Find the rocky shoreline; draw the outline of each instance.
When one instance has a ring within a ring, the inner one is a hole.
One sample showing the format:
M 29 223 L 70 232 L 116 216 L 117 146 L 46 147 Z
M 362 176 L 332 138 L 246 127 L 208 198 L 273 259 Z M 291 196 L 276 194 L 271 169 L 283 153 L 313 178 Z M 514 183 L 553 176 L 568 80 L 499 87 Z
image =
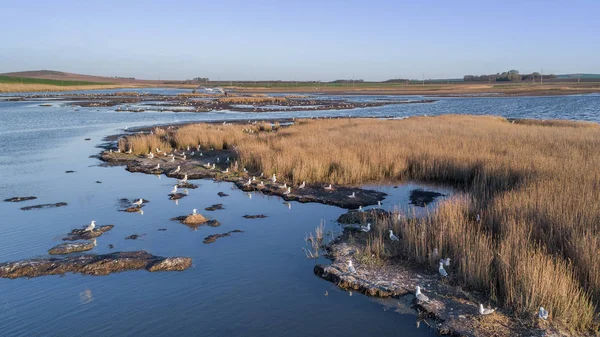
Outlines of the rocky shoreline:
M 235 158 L 235 152 L 231 150 L 217 151 L 204 151 L 202 155 L 187 155 L 186 160 L 177 160 L 172 162 L 166 157 L 156 156 L 152 158 L 130 154 L 105 151 L 98 157 L 108 165 L 115 166 L 119 165 L 126 166 L 126 170 L 133 172 L 139 172 L 149 174 L 163 174 L 172 178 L 182 179 L 187 175 L 188 179 L 211 179 L 233 183 L 241 190 L 248 192 L 259 192 L 266 195 L 276 195 L 287 201 L 297 201 L 303 203 L 314 202 L 337 206 L 343 208 L 354 209 L 376 204 L 385 198 L 386 194 L 382 192 L 352 187 L 338 186 L 334 185 L 330 188 L 322 184 L 306 184 L 304 188 L 300 188 L 282 183 L 272 183 L 267 177 L 257 178 L 248 182 L 251 177 L 249 173 L 240 171 L 228 171 L 229 164 L 225 164 L 226 158 Z M 215 164 L 215 168 L 207 168 L 209 163 Z M 288 194 L 287 187 L 292 187 Z M 160 164 L 160 168 L 156 169 L 157 164 Z M 182 198 L 185 194 L 180 193 Z
M 528 336 L 537 337 L 564 336 L 560 333 L 552 329 L 547 321 L 539 320 L 537 325 L 532 327 L 524 324 L 509 313 L 499 309 L 491 315 L 481 316 L 478 312 L 478 303 L 489 304 L 483 295 L 473 291 L 467 291 L 447 280 L 441 280 L 437 272 L 427 271 L 404 260 L 382 260 L 374 263 L 360 256 L 366 242 L 366 234 L 352 226 L 347 226 L 341 235 L 326 246 L 327 257 L 332 260 L 330 265 L 317 264 L 314 268 L 314 274 L 335 284 L 342 289 L 356 291 L 371 297 L 403 298 L 408 297 L 420 317 L 424 319 L 442 335 L 461 336 Z M 427 302 L 417 301 L 415 297 L 415 286 L 420 286 L 423 293 L 430 298 Z M 355 272 L 350 272 L 347 261 L 352 261 Z M 355 216 L 346 214 L 339 218 L 349 219 Z M 373 216 L 385 216 L 382 212 Z

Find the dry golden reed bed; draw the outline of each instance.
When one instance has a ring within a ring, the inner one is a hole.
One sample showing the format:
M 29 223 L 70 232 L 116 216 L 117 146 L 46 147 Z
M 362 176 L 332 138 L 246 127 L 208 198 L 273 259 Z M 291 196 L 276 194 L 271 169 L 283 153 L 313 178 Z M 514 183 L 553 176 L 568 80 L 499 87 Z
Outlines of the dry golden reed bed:
M 450 184 L 460 191 L 426 218 L 409 220 L 403 215 L 375 224 L 364 257 L 408 258 L 425 266 L 435 267 L 438 257 L 430 256 L 436 247 L 442 257 L 451 257 L 453 262 L 449 270 L 455 281 L 468 288 L 483 291 L 496 303 L 522 317 L 534 319 L 539 305 L 549 310 L 555 326 L 574 331 L 598 331 L 596 306 L 600 301 L 600 129 L 598 124 L 557 121 L 518 121 L 512 123 L 502 118 L 449 115 L 437 117 L 418 117 L 401 120 L 352 119 L 300 120 L 293 126 L 279 129 L 275 132 L 257 132 L 270 129 L 269 125 L 218 125 L 202 124 L 186 126 L 169 135 L 165 130 L 148 136 L 134 136 L 120 144 L 123 149 L 131 146 L 136 153 L 145 153 L 157 146 L 167 149 L 200 145 L 217 149 L 236 147 L 241 165 L 253 173 L 277 174 L 281 179 L 298 184 L 305 180 L 309 183 L 360 184 L 370 182 L 393 182 L 416 180 Z M 402 243 L 394 248 L 387 237 L 387 228 L 394 228 Z M 475 221 L 477 213 L 481 214 L 481 222 Z

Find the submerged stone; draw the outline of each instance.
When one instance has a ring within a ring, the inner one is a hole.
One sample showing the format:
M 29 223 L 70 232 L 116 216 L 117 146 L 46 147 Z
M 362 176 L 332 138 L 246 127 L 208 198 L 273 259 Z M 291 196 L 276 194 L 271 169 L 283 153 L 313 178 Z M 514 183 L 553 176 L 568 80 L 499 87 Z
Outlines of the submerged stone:
M 434 201 L 435 199 L 445 195 L 438 192 L 432 191 L 427 191 L 420 189 L 410 190 L 409 200 L 410 198 L 410 204 L 412 204 L 421 207 L 426 207 L 430 203 Z
M 44 204 L 31 206 L 23 207 L 20 209 L 26 211 L 28 210 L 37 209 L 53 208 L 66 206 L 69 205 L 65 202 L 57 202 L 59 203 L 51 204 Z
M 267 218 L 267 215 L 263 214 L 259 214 L 255 215 L 244 215 L 243 218 L 249 219 L 266 218 Z
M 56 246 L 52 248 L 47 252 L 50 254 L 56 255 L 59 254 L 67 254 L 71 253 L 91 250 L 95 247 L 95 243 L 92 241 L 88 241 L 86 242 L 81 242 L 63 243 Z
M 216 234 L 207 236 L 203 241 L 204 244 L 207 244 L 215 242 L 218 239 L 224 237 L 230 236 L 232 232 L 233 233 L 241 233 L 244 231 L 240 230 L 234 230 L 232 231 L 220 234 Z
M 214 205 L 205 208 L 206 211 L 211 211 L 220 210 L 224 209 L 223 205 L 221 204 L 212 204 Z
M 20 202 L 37 199 L 37 197 L 33 196 L 29 196 L 25 197 L 14 197 L 2 200 L 5 202 Z

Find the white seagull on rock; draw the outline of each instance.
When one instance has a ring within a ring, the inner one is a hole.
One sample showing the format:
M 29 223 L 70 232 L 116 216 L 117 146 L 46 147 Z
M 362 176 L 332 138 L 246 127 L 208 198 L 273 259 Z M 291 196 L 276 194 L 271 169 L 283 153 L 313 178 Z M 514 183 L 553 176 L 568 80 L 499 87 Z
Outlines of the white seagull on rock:
M 284 192 L 283 195 L 289 195 L 291 192 L 291 187 L 289 187 L 288 186 L 287 191 Z
M 154 168 L 153 170 L 159 170 L 160 168 L 160 164 L 157 164 Z
M 91 231 L 89 232 L 93 231 L 94 227 L 95 229 L 95 221 L 91 221 L 90 225 L 87 226 L 84 231 Z
M 354 191 L 352 194 L 347 197 L 351 198 L 355 198 L 356 196 Z
M 487 315 L 491 314 L 496 310 L 494 309 L 488 308 L 484 308 L 483 304 L 480 304 L 479 307 L 479 314 L 482 315 Z
M 371 229 L 371 223 L 368 223 L 367 226 L 361 226 L 361 231 L 365 232 L 369 232 Z
M 176 174 L 176 173 L 180 172 L 180 166 L 176 166 L 178 167 L 172 172 L 172 174 Z
M 348 263 L 348 271 L 353 274 L 357 273 L 356 272 L 356 271 L 353 265 L 351 259 Z
M 299 186 L 298 188 L 300 189 L 304 189 L 306 185 L 305 181 L 302 181 L 304 182 L 300 185 Z
M 177 194 L 178 189 L 178 185 L 174 185 L 173 190 L 172 188 L 171 194 Z
M 197 209 L 193 209 L 192 212 L 193 215 L 196 215 L 197 213 Z
M 444 266 L 443 262 L 439 262 L 439 270 L 438 268 L 439 274 L 440 274 L 442 278 L 447 277 L 448 277 L 448 273 L 447 272 L 444 268 Z
M 421 289 L 420 286 L 416 286 L 415 296 L 416 298 L 419 302 L 429 302 L 429 298 L 425 295 L 421 293 Z
M 333 189 L 331 184 L 327 185 L 329 186 L 324 187 L 325 190 L 332 190 Z
M 138 207 L 142 205 L 143 203 L 143 199 L 140 199 L 136 201 L 132 204 L 137 207 Z
M 276 178 L 276 174 L 273 174 L 272 177 L 272 182 L 275 183 L 277 179 Z

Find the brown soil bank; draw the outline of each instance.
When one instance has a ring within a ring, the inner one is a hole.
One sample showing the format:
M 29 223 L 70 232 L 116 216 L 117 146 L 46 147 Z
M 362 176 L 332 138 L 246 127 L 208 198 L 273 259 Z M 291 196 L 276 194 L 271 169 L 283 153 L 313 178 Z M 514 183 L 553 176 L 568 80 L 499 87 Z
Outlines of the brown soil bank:
M 75 257 L 68 257 L 61 259 L 54 258 L 40 259 L 33 259 L 14 262 L 0 263 L 0 277 L 5 278 L 16 278 L 25 277 L 29 278 L 47 275 L 61 275 L 69 272 L 92 275 L 106 275 L 117 272 L 145 269 L 152 272 L 157 271 L 181 271 L 190 267 L 192 263 L 191 259 L 186 257 L 177 257 L 167 258 L 153 255 L 143 251 L 136 251 L 132 252 L 119 252 L 108 254 L 97 255 L 95 254 L 83 255 Z

